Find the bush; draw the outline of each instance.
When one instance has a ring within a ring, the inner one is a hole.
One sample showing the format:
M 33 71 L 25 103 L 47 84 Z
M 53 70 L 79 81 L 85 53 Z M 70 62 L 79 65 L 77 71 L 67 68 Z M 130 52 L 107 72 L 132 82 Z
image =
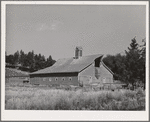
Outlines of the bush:
M 128 90 L 127 91 L 126 90 L 124 94 L 125 96 L 125 97 L 129 98 L 133 98 L 132 99 L 136 97 L 136 92 L 134 91 Z
M 140 97 L 144 97 L 145 95 L 145 93 L 143 89 L 139 87 L 137 90 L 136 96 L 137 95 Z

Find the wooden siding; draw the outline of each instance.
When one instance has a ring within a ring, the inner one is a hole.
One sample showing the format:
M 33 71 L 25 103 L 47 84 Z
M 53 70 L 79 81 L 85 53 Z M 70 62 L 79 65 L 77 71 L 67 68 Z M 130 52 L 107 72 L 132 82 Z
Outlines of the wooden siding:
M 38 74 L 34 75 L 31 75 L 30 78 L 30 83 L 34 85 L 34 84 L 37 85 L 76 85 L 77 87 L 78 83 L 78 80 L 77 73 L 56 73 L 52 74 L 42 74 L 36 75 Z
M 57 77 L 33 77 L 30 79 L 30 83 L 34 85 L 34 84 L 37 85 L 78 85 L 78 80 L 77 76 L 73 76 L 65 77 L 55 76 Z
M 22 84 L 25 79 L 27 78 L 29 81 L 30 78 L 26 76 L 22 76 L 24 77 L 5 77 L 5 82 L 11 84 L 15 85 L 18 84 Z
M 91 64 L 91 65 L 79 73 L 78 77 L 79 81 L 83 83 L 84 84 L 88 84 L 92 82 L 95 78 L 95 70 L 94 63 Z
M 100 68 L 96 67 L 95 69 L 96 71 L 96 77 L 103 83 L 113 83 L 113 75 L 102 65 L 100 65 Z

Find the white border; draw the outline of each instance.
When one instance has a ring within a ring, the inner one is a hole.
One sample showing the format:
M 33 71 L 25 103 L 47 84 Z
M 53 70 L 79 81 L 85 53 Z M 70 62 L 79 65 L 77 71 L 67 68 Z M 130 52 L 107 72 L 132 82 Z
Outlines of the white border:
M 2 1 L 2 3 L 7 4 L 40 4 L 44 5 L 44 4 L 48 5 L 47 4 L 57 5 L 61 4 L 59 5 L 145 5 L 149 2 L 141 1 L 120 1 L 122 2 L 116 1 L 62 1 L 64 2 L 60 1 Z
M 1 82 L 1 114 L 2 120 L 12 121 L 14 120 L 21 121 L 19 120 L 26 121 L 24 120 L 35 121 L 47 121 L 52 120 L 50 121 L 59 120 L 57 121 L 64 120 L 75 120 L 86 121 L 86 120 L 90 121 L 94 120 L 95 121 L 103 120 L 104 121 L 124 121 L 122 120 L 129 121 L 144 121 L 149 119 L 149 76 L 149 47 L 149 2 L 141 1 L 120 1 L 122 2 L 116 1 L 66 1 L 56 1 L 27 1 L 2 1 L 1 4 L 1 19 L 2 17 L 1 26 L 2 24 L 1 31 L 1 35 L 2 33 L 1 40 L 1 68 Z M 57 4 L 64 5 L 146 5 L 146 58 L 146 82 L 147 86 L 146 87 L 147 91 L 146 92 L 146 111 L 136 111 L 138 112 L 132 111 L 41 111 L 29 110 L 31 111 L 25 110 L 5 110 L 4 106 L 5 106 L 5 78 L 5 50 L 6 32 L 5 28 L 6 7 L 7 4 L 43 4 L 59 5 Z
M 146 110 L 148 113 L 149 116 L 149 2 L 146 6 L 146 90 L 147 88 L 146 95 Z

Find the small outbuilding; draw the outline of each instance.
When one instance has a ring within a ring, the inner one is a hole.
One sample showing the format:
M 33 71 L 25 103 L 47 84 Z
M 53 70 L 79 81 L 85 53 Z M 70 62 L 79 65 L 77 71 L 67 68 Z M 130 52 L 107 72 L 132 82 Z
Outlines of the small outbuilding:
M 5 75 L 6 83 L 13 84 L 13 85 L 22 84 L 25 82 L 29 82 L 29 73 L 27 72 L 22 71 L 17 69 L 9 68 L 5 68 Z
M 82 56 L 82 47 L 76 47 L 75 52 L 75 57 L 60 59 L 52 66 L 38 71 L 34 72 L 30 74 L 30 83 L 34 85 L 73 85 L 77 86 L 80 85 L 84 85 L 89 84 L 93 82 L 106 83 L 113 83 L 113 72 L 103 63 L 102 59 L 103 55 L 99 54 L 86 56 Z

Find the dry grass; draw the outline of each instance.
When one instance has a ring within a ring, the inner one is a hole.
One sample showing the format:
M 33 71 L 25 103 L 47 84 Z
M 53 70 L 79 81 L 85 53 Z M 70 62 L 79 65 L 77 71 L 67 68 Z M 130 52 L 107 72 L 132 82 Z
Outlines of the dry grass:
M 6 87 L 5 105 L 5 109 L 14 110 L 18 109 L 19 110 L 145 110 L 145 92 L 141 89 L 140 89 L 136 91 L 129 91 L 125 90 L 117 91 L 111 92 L 113 91 L 93 91 L 85 92 L 84 93 L 82 89 L 80 89 L 76 91 L 70 91 L 54 89 L 50 89 L 49 87 L 37 88 L 39 87 Z

